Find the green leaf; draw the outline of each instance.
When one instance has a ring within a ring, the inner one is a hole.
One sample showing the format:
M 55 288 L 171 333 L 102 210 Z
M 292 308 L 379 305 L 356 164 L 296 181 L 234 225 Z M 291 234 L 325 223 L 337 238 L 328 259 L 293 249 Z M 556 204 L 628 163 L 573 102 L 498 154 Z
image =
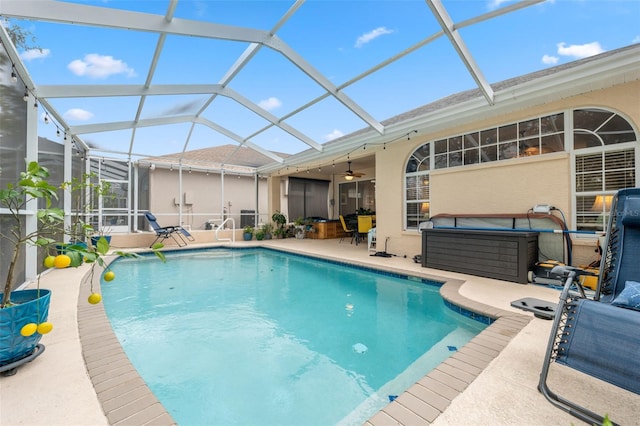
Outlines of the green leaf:
M 83 258 L 82 253 L 81 253 L 77 251 L 67 251 L 67 255 L 71 258 L 71 262 L 70 266 L 73 267 L 77 267 L 83 264 Z
M 117 251 L 113 253 L 120 257 L 132 258 L 136 258 L 140 257 L 137 253 L 129 252 Z
M 109 244 L 104 236 L 103 236 L 98 239 L 98 240 L 96 244 L 96 251 L 102 255 L 106 255 L 109 249 Z
M 32 161 L 28 163 L 27 170 L 28 173 L 33 174 L 37 173 L 41 168 L 41 167 L 36 161 Z
M 54 239 L 42 237 L 38 237 L 35 242 L 34 244 L 41 247 L 45 247 L 50 245 L 54 243 L 55 241 Z

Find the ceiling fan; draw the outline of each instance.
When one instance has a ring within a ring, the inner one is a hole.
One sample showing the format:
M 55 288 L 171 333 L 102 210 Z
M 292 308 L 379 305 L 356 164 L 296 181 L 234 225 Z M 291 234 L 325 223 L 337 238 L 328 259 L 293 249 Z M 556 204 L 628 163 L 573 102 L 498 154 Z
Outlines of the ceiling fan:
M 346 180 L 352 180 L 353 178 L 357 178 L 361 177 L 365 175 L 364 173 L 356 172 L 352 171 L 351 168 L 351 161 L 348 161 L 348 170 L 342 175 L 344 176 Z

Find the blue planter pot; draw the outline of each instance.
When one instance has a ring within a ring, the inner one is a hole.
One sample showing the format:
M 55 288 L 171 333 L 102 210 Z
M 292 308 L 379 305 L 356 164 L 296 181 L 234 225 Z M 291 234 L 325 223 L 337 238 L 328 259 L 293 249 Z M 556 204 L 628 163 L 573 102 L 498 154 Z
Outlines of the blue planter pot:
M 42 336 L 37 332 L 30 336 L 25 337 L 20 334 L 21 327 L 29 323 L 39 324 L 47 320 L 49 308 L 51 291 L 46 289 L 31 289 L 11 292 L 11 300 L 14 305 L 0 310 L 0 367 L 12 363 L 26 357 L 34 351 Z
M 91 239 L 91 243 L 94 248 L 96 246 L 98 241 L 101 237 L 102 236 L 92 236 Z M 105 235 L 104 237 L 106 240 L 109 245 L 111 242 L 111 236 L 109 235 Z

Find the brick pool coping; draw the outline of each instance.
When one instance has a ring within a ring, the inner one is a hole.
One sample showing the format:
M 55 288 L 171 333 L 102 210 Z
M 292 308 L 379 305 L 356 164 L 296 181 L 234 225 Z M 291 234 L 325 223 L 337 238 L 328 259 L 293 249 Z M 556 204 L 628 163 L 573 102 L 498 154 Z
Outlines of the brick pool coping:
M 490 325 L 367 421 L 366 426 L 377 426 L 396 424 L 427 425 L 433 422 L 449 405 L 454 398 L 464 391 L 483 370 L 532 319 L 528 316 L 485 305 L 462 296 L 459 291 L 465 280 L 439 279 L 444 282 L 439 292 L 449 307 L 472 317 L 477 314 L 494 320 Z M 113 331 L 102 304 L 88 305 L 86 301 L 90 293 L 89 286 L 81 286 L 78 302 L 78 325 L 81 345 L 87 371 L 109 424 L 116 426 L 134 426 L 150 424 L 161 426 L 178 424 L 151 391 L 130 362 Z M 97 273 L 93 278 L 93 290 L 100 293 L 100 278 Z

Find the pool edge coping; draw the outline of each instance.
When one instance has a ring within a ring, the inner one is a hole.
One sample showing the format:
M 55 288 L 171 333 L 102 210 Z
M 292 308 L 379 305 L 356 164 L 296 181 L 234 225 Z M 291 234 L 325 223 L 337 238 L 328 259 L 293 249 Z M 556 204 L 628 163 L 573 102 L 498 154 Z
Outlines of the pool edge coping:
M 487 327 L 465 345 L 454 352 L 434 369 L 366 421 L 365 426 L 382 426 L 390 423 L 409 424 L 430 424 L 449 406 L 452 400 L 464 391 L 501 352 L 516 335 L 533 319 L 529 316 L 489 306 L 460 295 L 460 289 L 467 281 L 455 279 L 446 279 L 440 287 L 440 293 L 448 307 L 472 318 L 474 314 L 494 319 Z M 91 286 L 80 286 L 77 320 L 83 359 L 98 400 L 108 423 L 114 426 L 136 426 L 150 423 L 161 426 L 178 425 L 140 376 L 129 360 L 110 325 L 103 304 L 88 305 L 86 301 L 92 290 L 100 293 L 100 274 L 94 274 Z M 364 266 L 369 269 L 403 275 L 417 276 L 394 268 L 380 268 Z M 445 278 L 419 273 L 418 277 L 441 282 Z M 336 262 L 359 267 L 364 265 L 335 258 Z M 115 256 L 108 259 L 109 263 L 115 260 Z

